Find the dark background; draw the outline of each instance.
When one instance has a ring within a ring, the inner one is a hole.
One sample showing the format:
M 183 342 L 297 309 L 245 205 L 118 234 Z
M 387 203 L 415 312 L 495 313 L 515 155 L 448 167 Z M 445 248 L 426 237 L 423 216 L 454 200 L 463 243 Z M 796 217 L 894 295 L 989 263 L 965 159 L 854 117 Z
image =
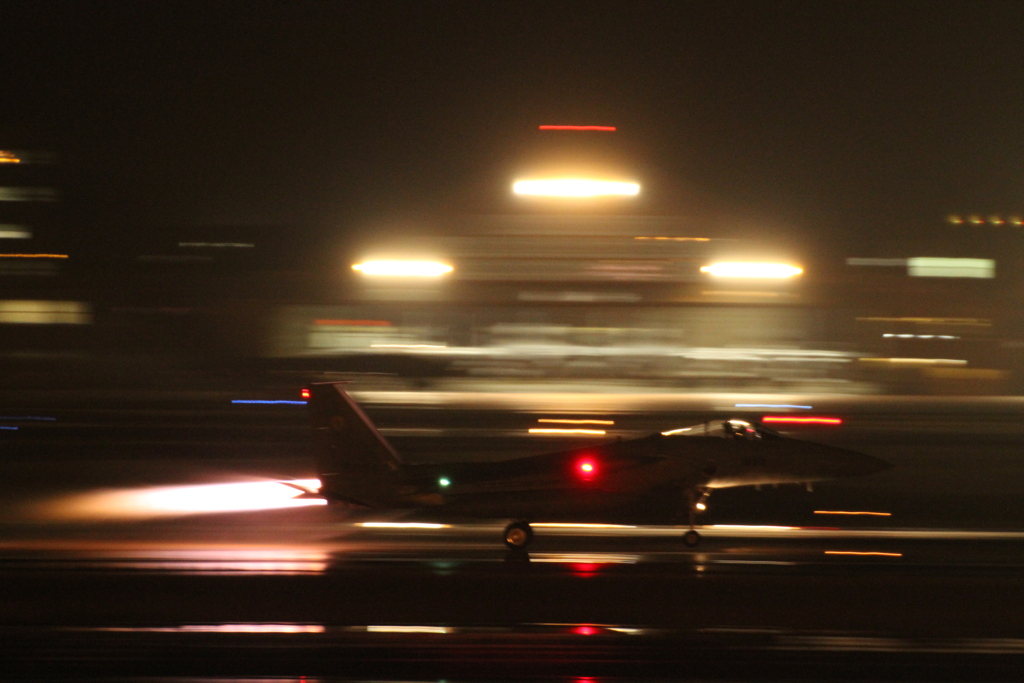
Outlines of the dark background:
M 619 126 L 618 151 L 632 159 L 651 197 L 643 209 L 651 213 L 685 213 L 693 196 L 754 217 L 775 231 L 791 229 L 820 241 L 856 242 L 863 251 L 895 234 L 925 234 L 948 213 L 1020 212 L 1024 107 L 1021 3 L 843 2 L 590 2 L 275 2 L 4 3 L 0 10 L 4 72 L 0 94 L 0 142 L 9 147 L 52 149 L 61 158 L 68 237 L 84 248 L 118 249 L 119 236 L 171 224 L 282 224 L 319 238 L 335 238 L 372 222 L 502 201 L 515 164 L 542 123 L 595 123 Z

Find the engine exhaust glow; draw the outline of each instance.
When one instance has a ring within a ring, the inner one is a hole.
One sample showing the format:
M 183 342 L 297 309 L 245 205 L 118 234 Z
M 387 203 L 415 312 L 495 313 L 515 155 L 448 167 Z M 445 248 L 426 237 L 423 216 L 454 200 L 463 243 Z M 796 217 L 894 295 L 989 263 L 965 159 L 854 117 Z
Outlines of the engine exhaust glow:
M 286 482 L 267 481 L 181 486 L 156 487 L 97 491 L 69 497 L 48 505 L 46 509 L 47 516 L 68 519 L 138 519 L 212 513 L 250 511 L 326 505 L 326 499 L 305 496 L 304 491 L 317 491 L 321 485 L 319 479 L 305 479 Z

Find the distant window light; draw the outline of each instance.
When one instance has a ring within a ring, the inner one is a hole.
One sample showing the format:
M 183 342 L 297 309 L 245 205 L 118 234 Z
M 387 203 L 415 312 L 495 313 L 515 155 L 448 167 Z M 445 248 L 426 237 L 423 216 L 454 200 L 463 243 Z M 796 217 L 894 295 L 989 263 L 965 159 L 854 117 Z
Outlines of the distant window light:
M 990 259 L 960 258 L 915 257 L 907 260 L 908 274 L 913 277 L 983 278 L 989 279 L 995 277 L 995 261 Z
M 91 309 L 89 303 L 74 301 L 14 300 L 1 300 L 0 305 L 0 323 L 9 324 L 88 324 L 92 322 Z
M 30 229 L 24 225 L 8 224 L 0 224 L 0 239 L 28 239 L 32 237 L 32 233 Z

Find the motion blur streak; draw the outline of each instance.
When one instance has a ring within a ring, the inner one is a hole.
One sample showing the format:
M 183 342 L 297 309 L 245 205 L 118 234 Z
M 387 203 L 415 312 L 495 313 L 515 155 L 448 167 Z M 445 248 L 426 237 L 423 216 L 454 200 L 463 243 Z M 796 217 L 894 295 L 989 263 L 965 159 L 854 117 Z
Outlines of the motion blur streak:
M 598 180 L 579 178 L 554 178 L 552 179 L 520 180 L 513 183 L 513 192 L 518 195 L 556 197 L 579 198 L 606 196 L 633 196 L 639 194 L 640 184 L 629 182 Z
M 592 429 L 570 429 L 548 428 L 531 428 L 527 431 L 531 434 L 558 435 L 575 435 L 602 436 L 606 434 L 606 430 Z
M 886 512 L 860 511 L 837 511 L 815 510 L 813 514 L 830 515 L 848 515 L 871 516 L 880 516 L 887 517 L 892 515 L 892 513 Z
M 367 625 L 365 631 L 373 633 L 415 633 L 438 634 L 446 634 L 450 633 L 454 630 L 448 627 L 432 626 L 398 625 Z
M 585 125 L 541 125 L 537 127 L 540 130 L 552 130 L 575 131 L 590 131 L 613 132 L 617 130 L 615 126 Z
M 807 405 L 785 404 L 768 404 L 746 403 L 738 403 L 733 405 L 736 407 L 751 407 L 774 408 L 812 409 L 814 406 Z
M 453 267 L 439 262 L 416 260 L 378 260 L 353 265 L 352 269 L 369 276 L 400 277 L 439 277 L 453 271 Z
M 537 528 L 551 528 L 574 529 L 631 529 L 637 527 L 632 525 L 589 523 L 571 523 L 549 522 L 538 522 L 531 525 Z
M 789 264 L 773 263 L 738 262 L 723 262 L 701 267 L 700 271 L 715 277 L 733 278 L 768 279 L 784 279 L 793 277 L 803 273 L 803 269 Z
M 770 416 L 764 416 L 761 422 L 770 423 L 783 423 L 806 424 L 816 424 L 839 425 L 843 422 L 841 418 L 806 417 Z
M 196 633 L 325 633 L 325 627 L 317 624 L 263 623 L 229 623 L 225 624 L 206 624 L 186 625 L 171 627 L 101 627 L 95 630 L 106 632 Z
M 65 519 L 134 519 L 223 512 L 250 511 L 325 505 L 327 501 L 320 498 L 301 497 L 304 490 L 319 489 L 319 480 L 308 480 L 250 482 L 100 491 L 77 495 L 46 504 L 44 510 L 46 516 Z
M 30 258 L 53 259 L 66 259 L 70 257 L 66 254 L 38 253 L 5 253 L 0 254 L 0 258 Z
M 585 424 L 608 425 L 613 425 L 616 423 L 612 420 L 584 419 L 567 419 L 545 418 L 541 418 L 537 420 L 540 423 L 573 424 Z
M 838 555 L 861 556 L 873 556 L 896 557 L 903 557 L 902 553 L 883 552 L 875 551 L 825 551 L 825 555 Z
M 360 522 L 356 525 L 368 528 L 449 528 L 452 524 L 438 524 L 431 522 Z
M 306 405 L 308 401 L 300 400 L 256 400 L 238 399 L 236 400 L 231 400 L 232 404 L 252 404 L 275 405 Z

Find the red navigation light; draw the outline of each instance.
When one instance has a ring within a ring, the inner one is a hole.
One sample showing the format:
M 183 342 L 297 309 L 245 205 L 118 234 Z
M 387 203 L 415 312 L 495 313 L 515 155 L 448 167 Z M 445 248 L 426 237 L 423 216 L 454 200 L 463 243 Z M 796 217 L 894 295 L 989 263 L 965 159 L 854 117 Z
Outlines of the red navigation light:
M 817 417 L 764 416 L 761 422 L 768 423 L 810 424 L 839 425 L 843 422 L 841 418 Z
M 592 626 L 581 625 L 574 628 L 572 632 L 578 635 L 583 635 L 587 636 L 594 635 L 598 633 L 598 629 Z
M 585 481 L 591 481 L 597 477 L 599 467 L 596 460 L 593 457 L 587 456 L 576 461 L 575 466 L 575 470 L 578 477 Z
M 613 132 L 618 129 L 614 126 L 586 125 L 540 125 L 539 130 L 581 131 L 590 131 Z
M 310 399 L 311 395 L 310 389 L 306 388 L 302 388 L 304 389 L 301 389 L 300 395 L 302 399 L 306 400 Z

